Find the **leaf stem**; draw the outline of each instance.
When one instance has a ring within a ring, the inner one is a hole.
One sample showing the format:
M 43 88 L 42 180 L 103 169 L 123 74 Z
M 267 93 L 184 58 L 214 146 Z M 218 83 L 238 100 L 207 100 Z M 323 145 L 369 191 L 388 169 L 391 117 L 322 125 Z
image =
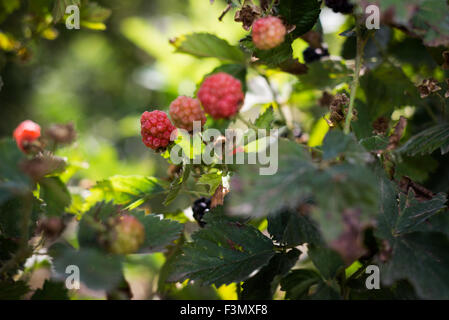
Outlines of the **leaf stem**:
M 344 129 L 344 133 L 347 134 L 350 132 L 350 126 L 353 114 L 355 99 L 357 91 L 359 84 L 360 71 L 362 66 L 364 49 L 366 42 L 362 37 L 361 27 L 358 23 L 358 15 L 355 15 L 356 32 L 357 42 L 357 48 L 355 64 L 355 69 L 354 78 L 351 86 L 350 101 L 348 111 L 346 115 L 346 119 Z

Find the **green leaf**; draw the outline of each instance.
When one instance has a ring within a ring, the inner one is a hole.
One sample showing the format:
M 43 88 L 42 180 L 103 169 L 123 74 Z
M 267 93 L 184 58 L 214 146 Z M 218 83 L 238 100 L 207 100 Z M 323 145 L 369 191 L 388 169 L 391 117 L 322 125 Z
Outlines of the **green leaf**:
M 141 222 L 145 229 L 145 239 L 139 250 L 139 253 L 148 253 L 164 251 L 167 246 L 171 244 L 180 237 L 181 233 L 183 230 L 184 226 L 176 221 L 167 219 L 161 219 L 160 217 L 153 214 L 146 215 L 142 212 L 138 212 L 133 215 Z
M 242 51 L 237 46 L 232 46 L 225 40 L 219 38 L 213 34 L 205 33 L 193 33 L 177 38 L 171 44 L 176 48 L 176 52 L 189 54 L 200 58 L 209 57 L 217 58 L 221 60 L 241 63 L 245 62 L 245 57 Z
M 82 4 L 80 0 L 56 0 L 53 9 L 52 14 L 53 18 L 53 22 L 56 23 L 58 22 L 64 17 L 66 9 L 69 5 L 77 5 L 78 7 Z
M 167 205 L 171 203 L 177 196 L 182 187 L 182 185 L 186 182 L 189 177 L 191 168 L 191 165 L 187 164 L 184 164 L 183 167 L 182 171 L 182 175 L 178 177 L 170 184 L 170 188 L 166 197 L 163 203 L 165 205 Z
M 312 29 L 315 24 L 318 20 L 321 11 L 320 6 L 321 6 L 321 2 L 317 0 L 304 0 L 300 1 L 294 0 L 282 0 L 278 7 L 280 15 L 285 19 L 288 24 L 296 26 L 291 35 L 294 39 L 302 35 Z
M 389 141 L 387 138 L 382 136 L 376 135 L 377 136 L 373 136 L 365 138 L 360 140 L 360 145 L 362 145 L 365 149 L 369 151 L 384 150 L 387 148 Z
M 281 277 L 288 273 L 291 268 L 295 265 L 301 252 L 295 248 L 286 253 L 279 253 L 273 256 L 267 265 L 262 268 L 256 275 L 245 281 L 242 287 L 242 293 L 241 300 L 253 300 L 272 299 L 273 295 L 279 284 Z
M 304 90 L 308 89 L 317 90 L 332 89 L 337 86 L 343 83 L 349 83 L 351 80 L 351 70 L 347 67 L 343 61 L 335 60 L 326 60 L 322 61 L 318 61 L 308 64 L 308 72 L 305 74 L 299 76 L 300 84 L 300 88 Z
M 388 238 L 395 237 L 399 235 L 415 231 L 419 225 L 446 207 L 445 203 L 447 200 L 445 193 L 439 193 L 429 200 L 423 201 L 419 201 L 415 198 L 415 194 L 412 190 L 406 195 L 402 193 L 399 194 L 399 201 L 396 200 L 398 193 L 397 187 L 391 182 L 384 179 L 380 182 L 381 197 L 382 195 L 380 212 L 382 214 L 379 218 L 379 232 L 382 237 Z
M 208 193 L 212 196 L 215 192 L 219 185 L 221 185 L 223 180 L 223 176 L 221 171 L 216 172 L 204 174 L 200 177 L 197 183 L 197 184 L 208 185 L 209 187 Z
M 36 290 L 35 292 L 31 298 L 31 300 L 69 300 L 69 299 L 65 285 L 63 282 L 56 282 L 48 280 L 47 279 L 44 283 L 43 288 Z
M 280 212 L 272 213 L 267 217 L 268 221 L 267 231 L 271 234 L 272 239 L 280 243 L 280 244 L 292 247 L 306 243 L 313 244 L 321 244 L 322 242 L 321 235 L 315 222 L 310 219 L 307 215 L 301 214 L 293 210 L 281 210 Z
M 182 281 L 186 279 L 195 280 L 207 285 L 214 284 L 218 287 L 222 285 L 246 280 L 250 276 L 252 272 L 266 265 L 274 254 L 272 242 L 258 230 L 251 226 L 243 224 L 235 220 L 220 216 L 211 212 L 206 219 L 207 224 L 205 228 L 193 234 L 192 237 L 193 242 L 186 244 L 183 249 L 183 254 L 178 258 L 174 264 L 174 269 L 169 279 L 171 281 Z
M 353 135 L 347 135 L 339 130 L 335 129 L 328 131 L 324 139 L 322 148 L 323 150 L 323 160 L 337 159 L 337 157 L 344 156 L 347 161 L 356 162 L 367 162 L 373 159 L 368 152 L 358 143 Z
M 340 255 L 335 251 L 329 248 L 324 247 L 310 246 L 308 252 L 310 258 L 323 277 L 326 279 L 330 279 L 335 278 L 337 274 L 340 270 L 344 269 L 344 263 Z
M 148 199 L 156 195 L 164 192 L 164 187 L 163 189 L 164 182 L 153 177 L 147 177 L 135 175 L 131 176 L 123 176 L 117 175 L 98 182 L 95 186 L 91 188 L 91 194 L 86 201 L 91 204 L 101 201 L 112 201 L 117 204 L 123 205 L 128 209 L 133 209 L 144 203 Z
M 254 125 L 258 128 L 263 129 L 267 129 L 267 130 L 271 129 L 271 126 L 273 122 L 275 119 L 274 114 L 274 110 L 272 106 L 271 106 L 268 108 L 261 114 L 259 116 L 255 121 Z
M 449 124 L 445 123 L 430 127 L 419 133 L 413 136 L 401 147 L 396 152 L 404 153 L 411 156 L 420 155 L 430 154 L 437 149 L 441 147 L 441 154 L 443 155 L 449 151 Z
M 30 290 L 27 284 L 23 281 L 0 281 L 0 300 L 18 300 L 20 299 Z
M 0 179 L 10 180 L 24 185 L 24 187 L 30 183 L 29 179 L 22 171 L 19 167 L 20 163 L 26 159 L 23 153 L 19 149 L 16 144 L 12 139 L 2 139 L 0 142 Z
M 29 193 L 16 195 L 3 203 L 0 207 L 0 232 L 3 236 L 11 238 L 20 238 L 22 235 L 21 229 L 23 218 L 27 215 L 29 215 L 29 232 L 31 233 L 36 226 L 37 219 L 42 212 L 41 203 Z M 30 213 L 26 211 L 32 211 Z
M 64 213 L 66 208 L 70 205 L 71 201 L 71 197 L 69 192 L 65 184 L 61 181 L 59 177 L 48 177 L 43 179 L 39 182 L 40 190 L 40 198 L 45 202 L 46 206 L 46 214 L 49 216 L 60 216 Z
M 292 270 L 286 277 L 281 280 L 281 290 L 286 292 L 285 299 L 294 300 L 304 299 L 308 297 L 309 291 L 311 287 L 316 284 L 321 282 L 321 277 L 318 273 L 313 270 L 305 269 Z
M 441 233 L 431 232 L 413 232 L 391 240 L 390 245 L 392 249 L 392 258 L 385 264 L 381 266 L 380 273 L 382 282 L 388 285 L 392 284 L 394 281 L 406 278 L 412 283 L 419 297 L 426 299 L 449 299 L 449 240 L 447 236 Z
M 446 207 L 447 199 L 445 193 L 440 193 L 434 196 L 431 200 L 425 201 L 418 201 L 415 197 L 414 193 L 411 189 L 407 195 L 401 193 L 399 196 L 399 212 L 396 224 L 394 228 L 394 234 L 399 234 L 412 231 L 417 225 L 422 223 Z
M 63 244 L 57 244 L 52 247 L 50 254 L 53 258 L 55 271 L 58 278 L 64 279 L 67 277 L 66 268 L 71 265 L 74 265 L 78 267 L 80 272 L 80 281 L 91 289 L 98 290 L 109 290 L 113 289 L 119 284 L 122 279 L 122 268 L 123 256 L 106 254 L 94 248 L 82 248 L 79 250 L 75 250 Z
M 98 3 L 94 2 L 90 2 L 83 6 L 81 11 L 80 14 L 82 20 L 90 22 L 103 22 L 109 18 L 112 13 L 112 10 L 108 8 L 101 7 Z

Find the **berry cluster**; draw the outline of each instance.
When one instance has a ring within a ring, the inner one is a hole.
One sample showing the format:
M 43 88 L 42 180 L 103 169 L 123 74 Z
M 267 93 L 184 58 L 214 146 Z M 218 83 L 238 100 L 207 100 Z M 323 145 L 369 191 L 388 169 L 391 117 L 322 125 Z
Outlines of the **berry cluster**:
M 198 97 L 206 113 L 211 115 L 215 119 L 228 118 L 236 114 L 242 106 L 244 98 L 244 94 L 242 90 L 242 85 L 239 80 L 226 73 L 220 72 L 221 73 L 214 74 L 206 78 L 202 84 L 198 92 Z
M 171 122 L 165 113 L 158 110 L 150 112 L 146 111 L 142 114 L 141 119 L 141 130 L 142 140 L 146 146 L 154 150 L 167 147 L 170 142 L 170 138 L 172 133 L 176 129 Z
M 273 49 L 279 45 L 284 42 L 285 36 L 287 32 L 286 28 L 283 23 L 281 19 L 271 16 L 267 16 L 269 17 L 260 18 L 256 20 L 253 24 L 252 29 L 252 39 L 254 44 L 258 49 L 265 50 Z
M 206 121 L 206 117 L 204 112 L 200 104 L 199 100 L 184 96 L 180 96 L 170 104 L 169 113 L 176 127 L 184 129 L 190 132 L 193 131 L 193 121 L 200 121 L 202 126 Z
M 309 63 L 316 61 L 319 61 L 322 57 L 329 56 L 329 52 L 327 48 L 317 48 L 309 47 L 303 51 L 304 62 Z
M 145 231 L 143 226 L 135 217 L 128 215 L 124 215 L 117 218 L 114 222 L 113 228 L 108 241 L 108 248 L 111 253 L 120 254 L 128 254 L 135 253 L 143 243 L 145 238 Z
M 203 221 L 203 217 L 205 213 L 209 212 L 211 204 L 211 200 L 204 197 L 203 197 L 196 200 L 195 201 L 192 207 L 193 215 L 194 218 L 198 223 L 201 227 L 204 227 L 206 223 Z
M 22 151 L 26 151 L 27 146 L 34 141 L 38 139 L 41 135 L 41 129 L 39 125 L 34 122 L 30 120 L 26 120 L 19 124 L 17 128 L 13 131 L 13 136 L 18 146 Z
M 352 13 L 354 6 L 355 5 L 351 4 L 348 0 L 326 0 L 326 6 L 327 6 L 333 10 L 334 12 L 339 13 L 347 14 Z

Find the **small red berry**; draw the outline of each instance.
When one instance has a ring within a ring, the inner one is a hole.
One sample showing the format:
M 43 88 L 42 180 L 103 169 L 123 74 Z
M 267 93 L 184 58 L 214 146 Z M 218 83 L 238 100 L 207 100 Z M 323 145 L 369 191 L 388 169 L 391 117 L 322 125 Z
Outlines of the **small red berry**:
M 23 151 L 25 151 L 25 144 L 29 144 L 37 139 L 41 136 L 41 130 L 40 126 L 36 123 L 30 120 L 26 120 L 19 124 L 17 128 L 13 131 L 13 136 L 19 148 Z
M 206 113 L 211 115 L 214 119 L 229 118 L 236 114 L 242 106 L 244 99 L 244 94 L 242 90 L 242 85 L 240 81 L 227 73 L 221 72 L 210 76 L 205 79 L 198 92 L 198 97 Z
M 285 36 L 287 32 L 285 27 L 281 19 L 271 16 L 260 18 L 254 22 L 252 28 L 252 36 L 253 42 L 258 49 L 265 50 L 273 49 L 279 45 L 284 42 Z
M 176 129 L 171 122 L 168 117 L 164 112 L 157 110 L 150 112 L 146 111 L 142 114 L 141 119 L 141 130 L 142 140 L 145 145 L 150 148 L 155 150 L 166 147 L 169 145 L 172 132 Z
M 145 230 L 143 226 L 138 219 L 133 216 L 127 215 L 122 216 L 118 217 L 114 224 L 110 237 L 109 244 L 109 251 L 113 253 L 120 254 L 128 254 L 135 253 L 143 243 L 145 239 Z
M 201 107 L 199 100 L 192 98 L 184 96 L 180 96 L 170 104 L 169 113 L 176 127 L 184 129 L 190 132 L 193 131 L 193 121 L 201 121 L 201 126 L 203 126 L 206 121 L 206 117 L 204 111 Z

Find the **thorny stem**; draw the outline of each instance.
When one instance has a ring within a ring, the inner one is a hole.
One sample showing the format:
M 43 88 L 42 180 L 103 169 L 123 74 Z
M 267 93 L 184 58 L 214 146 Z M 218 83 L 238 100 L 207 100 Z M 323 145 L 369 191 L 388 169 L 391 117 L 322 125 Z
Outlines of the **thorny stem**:
M 344 133 L 347 134 L 350 132 L 350 124 L 352 119 L 355 99 L 357 91 L 359 84 L 360 71 L 362 66 L 364 49 L 366 42 L 362 37 L 361 27 L 358 23 L 358 15 L 355 15 L 356 32 L 357 42 L 357 48 L 355 65 L 355 69 L 354 78 L 351 86 L 350 101 L 348 111 L 346 115 L 346 119 L 344 129 Z

